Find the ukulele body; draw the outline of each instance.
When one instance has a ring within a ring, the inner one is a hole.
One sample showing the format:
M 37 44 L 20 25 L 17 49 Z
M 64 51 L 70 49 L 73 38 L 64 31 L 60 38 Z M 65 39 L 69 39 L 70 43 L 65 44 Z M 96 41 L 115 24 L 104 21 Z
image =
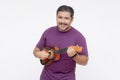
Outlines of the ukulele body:
M 57 53 L 54 52 L 60 49 L 57 47 L 52 48 L 46 47 L 44 48 L 40 49 L 46 51 L 49 55 L 49 57 L 48 58 L 44 60 L 40 60 L 41 64 L 44 65 L 48 65 L 52 63 L 50 62 L 57 61 L 60 59 L 60 53 L 55 54 Z

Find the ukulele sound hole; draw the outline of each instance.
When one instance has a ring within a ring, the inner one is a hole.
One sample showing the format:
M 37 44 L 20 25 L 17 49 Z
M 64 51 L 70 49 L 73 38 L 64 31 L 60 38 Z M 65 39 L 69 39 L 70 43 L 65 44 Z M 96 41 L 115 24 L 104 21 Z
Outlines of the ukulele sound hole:
M 50 54 L 51 56 L 51 52 L 47 52 Z

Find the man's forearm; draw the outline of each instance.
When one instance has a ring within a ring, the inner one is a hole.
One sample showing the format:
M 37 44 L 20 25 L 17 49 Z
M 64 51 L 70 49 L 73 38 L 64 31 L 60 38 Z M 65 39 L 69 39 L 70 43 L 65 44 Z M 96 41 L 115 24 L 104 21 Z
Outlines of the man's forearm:
M 81 65 L 86 65 L 88 61 L 88 57 L 83 55 L 80 55 L 76 54 L 78 55 L 74 57 L 73 60 L 77 63 Z
M 40 49 L 36 47 L 33 51 L 34 56 L 37 57 L 38 57 L 38 56 L 37 52 L 41 50 Z

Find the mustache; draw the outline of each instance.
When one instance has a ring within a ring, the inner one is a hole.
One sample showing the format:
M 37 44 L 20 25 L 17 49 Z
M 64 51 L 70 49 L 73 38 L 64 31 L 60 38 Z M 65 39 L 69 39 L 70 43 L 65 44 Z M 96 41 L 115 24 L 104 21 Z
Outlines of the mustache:
M 59 23 L 59 25 L 68 25 L 65 23 Z

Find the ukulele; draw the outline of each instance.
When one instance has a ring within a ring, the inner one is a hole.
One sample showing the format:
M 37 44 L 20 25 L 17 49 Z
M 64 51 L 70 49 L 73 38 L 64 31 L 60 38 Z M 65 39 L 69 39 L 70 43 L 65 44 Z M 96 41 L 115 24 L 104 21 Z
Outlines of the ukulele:
M 40 60 L 41 64 L 44 65 L 48 65 L 52 63 L 54 61 L 58 61 L 60 58 L 60 54 L 67 51 L 68 47 L 67 48 L 59 49 L 58 47 L 48 48 L 50 47 L 46 47 L 39 50 L 43 50 L 47 52 L 48 54 L 49 52 L 49 57 L 48 58 L 44 60 Z M 81 52 L 82 51 L 82 47 L 78 46 L 69 46 L 71 47 L 77 52 Z

